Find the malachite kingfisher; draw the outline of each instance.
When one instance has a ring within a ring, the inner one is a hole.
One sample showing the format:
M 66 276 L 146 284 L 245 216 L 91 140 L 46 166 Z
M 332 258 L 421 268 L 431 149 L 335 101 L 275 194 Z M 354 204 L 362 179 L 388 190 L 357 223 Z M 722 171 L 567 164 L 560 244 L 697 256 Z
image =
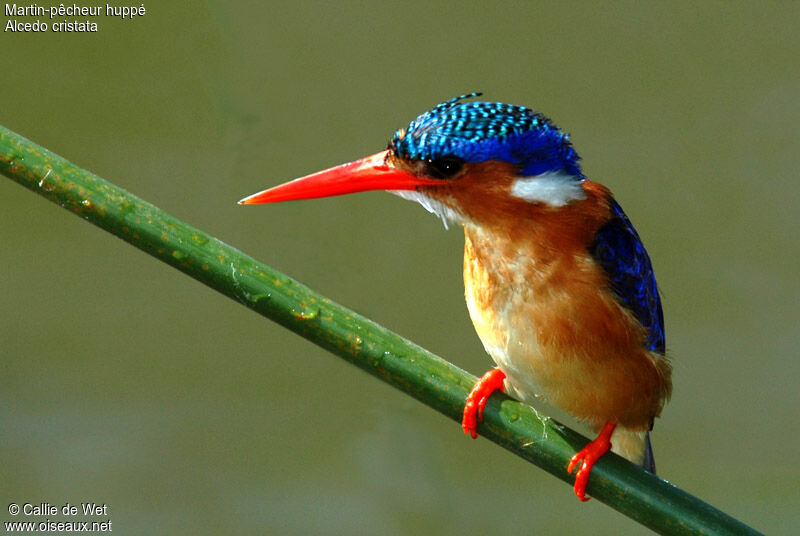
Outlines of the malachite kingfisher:
M 586 489 L 593 463 L 610 449 L 655 474 L 649 431 L 671 393 L 671 366 L 666 357 L 662 308 L 651 263 L 640 237 L 608 189 L 584 176 L 569 136 L 542 114 L 522 106 L 471 100 L 481 93 L 472 93 L 443 102 L 394 133 L 385 151 L 285 183 L 242 199 L 242 205 L 324 197 L 371 190 L 385 190 L 418 203 L 444 221 L 462 225 L 465 233 L 464 276 L 466 303 L 479 338 L 497 366 L 478 381 L 467 398 L 462 424 L 464 432 L 474 437 L 488 397 L 498 389 L 528 404 L 540 396 L 590 425 L 599 436 L 572 457 L 566 471 L 577 469 L 574 491 L 581 500 L 587 500 Z

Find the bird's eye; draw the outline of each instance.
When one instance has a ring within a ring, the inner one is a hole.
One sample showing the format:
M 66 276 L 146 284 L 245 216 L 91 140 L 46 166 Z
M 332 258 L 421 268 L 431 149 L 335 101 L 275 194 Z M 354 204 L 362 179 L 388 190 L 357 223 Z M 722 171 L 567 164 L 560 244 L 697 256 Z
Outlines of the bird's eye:
M 429 159 L 425 161 L 425 173 L 430 176 L 441 179 L 448 179 L 460 171 L 464 164 L 464 160 L 455 156 L 444 156 L 433 159 Z

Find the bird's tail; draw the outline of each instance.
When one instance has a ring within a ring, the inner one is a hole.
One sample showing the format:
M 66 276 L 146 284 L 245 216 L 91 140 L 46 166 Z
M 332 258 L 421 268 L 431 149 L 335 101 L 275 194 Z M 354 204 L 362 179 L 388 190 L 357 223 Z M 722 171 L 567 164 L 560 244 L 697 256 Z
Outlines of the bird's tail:
M 649 431 L 645 433 L 645 445 L 644 456 L 642 464 L 642 467 L 649 472 L 655 475 L 656 473 L 656 467 L 651 443 L 649 433 Z

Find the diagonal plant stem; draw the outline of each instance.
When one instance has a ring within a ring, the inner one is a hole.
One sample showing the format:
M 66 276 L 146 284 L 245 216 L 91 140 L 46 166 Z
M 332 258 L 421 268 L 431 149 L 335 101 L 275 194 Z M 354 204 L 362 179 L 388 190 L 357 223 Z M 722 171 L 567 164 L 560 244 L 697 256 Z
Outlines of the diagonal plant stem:
M 450 363 L 364 317 L 333 302 L 292 279 L 55 154 L 0 126 L 0 173 L 166 263 L 378 377 L 460 423 L 465 399 L 476 378 Z M 587 491 L 596 498 L 657 532 L 667 534 L 758 534 L 758 532 L 676 487 L 609 452 L 593 468 Z M 575 478 L 565 473 L 569 457 L 588 442 L 586 438 L 526 406 L 499 393 L 491 397 L 484 414 L 485 422 L 478 427 L 481 435 L 569 483 Z

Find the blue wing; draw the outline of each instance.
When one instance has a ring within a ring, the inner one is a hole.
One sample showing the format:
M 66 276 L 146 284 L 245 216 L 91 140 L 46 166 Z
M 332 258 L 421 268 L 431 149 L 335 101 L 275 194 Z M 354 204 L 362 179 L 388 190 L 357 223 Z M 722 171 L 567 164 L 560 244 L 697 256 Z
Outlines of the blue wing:
M 610 201 L 611 219 L 599 229 L 589 250 L 596 261 L 602 266 L 608 277 L 613 291 L 622 304 L 631 311 L 647 331 L 647 343 L 650 350 L 665 354 L 665 338 L 663 314 L 654 274 L 649 256 L 633 226 L 617 202 L 612 197 Z

